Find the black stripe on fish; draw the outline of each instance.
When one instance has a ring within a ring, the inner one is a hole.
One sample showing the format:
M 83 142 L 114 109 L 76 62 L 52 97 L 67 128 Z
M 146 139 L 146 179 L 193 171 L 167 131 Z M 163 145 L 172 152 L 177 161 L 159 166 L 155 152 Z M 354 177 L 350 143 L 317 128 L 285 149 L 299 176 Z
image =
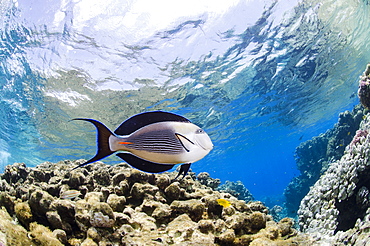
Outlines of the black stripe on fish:
M 150 152 L 158 153 L 175 154 L 179 154 L 184 152 L 184 148 L 187 152 L 182 143 L 176 138 L 172 130 L 161 130 L 161 131 L 142 133 L 144 134 L 135 134 L 127 139 L 128 142 L 133 143 L 127 146 L 132 149 L 142 150 Z
M 145 126 L 155 123 L 168 121 L 179 122 L 183 122 L 190 123 L 190 121 L 184 117 L 183 117 L 179 115 L 167 112 L 159 111 L 154 111 L 150 112 L 146 112 L 132 116 L 121 124 L 114 132 L 115 134 L 120 135 L 128 135 Z
M 175 133 L 176 136 L 183 147 L 187 152 L 191 151 L 187 148 L 186 147 L 182 140 L 180 139 L 182 138 L 186 140 L 184 141 L 189 141 L 190 143 L 194 145 L 194 142 L 193 142 L 186 137 L 181 134 L 177 133 Z

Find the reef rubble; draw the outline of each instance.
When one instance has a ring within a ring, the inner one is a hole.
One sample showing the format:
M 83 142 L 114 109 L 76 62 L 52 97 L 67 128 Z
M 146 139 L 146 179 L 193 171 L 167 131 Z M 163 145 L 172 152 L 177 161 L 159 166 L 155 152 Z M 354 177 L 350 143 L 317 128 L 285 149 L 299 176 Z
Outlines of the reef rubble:
M 73 167 L 83 163 L 83 159 L 76 161 L 63 161 L 56 163 L 46 162 L 31 168 L 22 163 L 17 163 L 7 166 L 0 176 L 0 245 L 55 245 L 100 245 L 244 245 L 313 245 L 315 241 L 307 235 L 299 232 L 293 227 L 294 219 L 285 218 L 275 222 L 262 202 L 252 201 L 247 203 L 227 193 L 214 190 L 217 180 L 210 180 L 203 172 L 201 181 L 196 179 L 196 175 L 192 173 L 181 180 L 173 180 L 177 173 L 148 174 L 134 169 L 123 163 L 112 166 L 99 162 L 71 171 Z M 221 198 L 228 200 L 232 206 L 223 207 L 216 201 Z M 211 187 L 204 185 L 204 180 L 208 180 Z

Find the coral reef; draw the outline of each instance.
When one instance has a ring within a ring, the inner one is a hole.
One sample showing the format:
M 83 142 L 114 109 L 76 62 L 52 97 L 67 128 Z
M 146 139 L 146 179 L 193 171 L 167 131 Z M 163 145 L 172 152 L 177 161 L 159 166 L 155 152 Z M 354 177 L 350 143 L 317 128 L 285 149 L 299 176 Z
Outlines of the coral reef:
M 369 194 L 370 186 L 370 135 L 366 133 L 370 132 L 370 116 L 368 113 L 365 118 L 361 123 L 360 128 L 350 145 L 346 147 L 345 153 L 341 159 L 333 162 L 312 188 L 302 201 L 298 212 L 299 218 L 299 224 L 302 231 L 316 234 L 316 238 L 321 238 L 322 242 L 326 241 L 330 245 L 368 245 L 368 241 L 370 237 L 370 198 Z
M 286 212 L 284 208 L 278 205 L 275 205 L 271 208 L 270 209 L 269 214 L 273 217 L 274 221 L 278 221 L 282 219 L 283 219 L 286 214 Z
M 360 99 L 361 104 L 366 108 L 369 108 L 370 106 L 370 64 L 368 64 L 364 72 L 360 77 L 358 93 L 358 95 Z
M 361 133 L 355 131 L 359 129 L 360 122 L 363 118 L 366 111 L 361 105 L 356 105 L 352 111 L 353 112 L 347 111 L 340 113 L 338 122 L 334 126 L 333 128 L 320 135 L 300 144 L 296 149 L 295 158 L 300 174 L 298 177 L 293 178 L 287 187 L 284 193 L 286 200 L 286 207 L 289 215 L 293 216 L 296 212 L 302 199 L 308 192 L 310 188 L 328 168 L 330 163 L 335 160 L 339 160 L 343 155 L 346 146 L 352 142 L 354 136 Z
M 176 173 L 149 174 L 138 171 L 123 163 L 111 167 L 99 162 L 71 171 L 72 168 L 84 161 L 63 161 L 55 164 L 47 162 L 30 169 L 20 162 L 7 166 L 0 180 L 0 245 L 166 245 L 312 245 L 313 239 L 293 228 L 293 220 L 288 217 L 275 222 L 262 202 L 255 201 L 247 203 L 232 196 L 231 194 L 213 190 L 218 182 L 203 173 L 197 177 L 201 181 L 195 180 L 195 175 L 189 175 L 178 181 L 173 181 Z M 220 206 L 216 201 L 221 198 L 229 201 L 231 205 L 227 207 Z
M 221 192 L 228 193 L 238 198 L 238 199 L 246 201 L 247 202 L 255 200 L 250 192 L 244 185 L 241 181 L 234 182 L 230 181 L 227 180 L 226 182 L 217 188 L 217 190 Z
M 202 172 L 197 175 L 197 180 L 202 184 L 212 188 L 214 190 L 219 186 L 221 182 L 220 179 L 215 179 L 211 178 L 209 174 L 206 172 Z

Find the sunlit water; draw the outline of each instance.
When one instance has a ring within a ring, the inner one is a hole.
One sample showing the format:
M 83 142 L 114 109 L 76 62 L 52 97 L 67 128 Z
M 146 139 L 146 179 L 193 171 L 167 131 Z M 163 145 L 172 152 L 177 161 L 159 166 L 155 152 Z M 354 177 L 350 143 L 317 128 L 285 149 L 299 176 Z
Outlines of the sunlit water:
M 298 144 L 332 127 L 341 111 L 352 108 L 358 101 L 356 94 L 358 77 L 370 59 L 368 36 L 370 8 L 367 1 L 240 1 L 112 1 L 108 0 L 48 1 L 1 1 L 0 82 L 0 133 L 0 167 L 16 162 L 25 162 L 29 167 L 44 161 L 89 158 L 95 154 L 95 128 L 80 122 L 69 122 L 73 117 L 86 117 L 98 119 L 113 129 L 128 117 L 143 111 L 164 110 L 181 114 L 205 129 L 213 140 L 215 148 L 208 156 L 191 166 L 194 172 L 207 171 L 215 178 L 234 181 L 241 180 L 258 200 L 269 196 L 273 203 L 281 203 L 283 191 L 291 179 L 298 174 L 295 166 L 294 151 Z M 104 160 L 110 164 L 117 164 L 121 160 L 114 156 Z

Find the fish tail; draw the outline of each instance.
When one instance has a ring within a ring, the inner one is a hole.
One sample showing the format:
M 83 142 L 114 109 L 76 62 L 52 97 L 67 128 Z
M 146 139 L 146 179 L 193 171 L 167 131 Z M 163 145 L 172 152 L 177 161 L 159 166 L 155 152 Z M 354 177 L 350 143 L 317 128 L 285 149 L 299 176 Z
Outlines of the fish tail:
M 97 152 L 95 156 L 89 160 L 82 164 L 72 169 L 73 170 L 104 158 L 114 153 L 115 151 L 110 150 L 109 141 L 109 137 L 114 134 L 102 123 L 98 121 L 93 119 L 81 118 L 76 118 L 72 120 L 80 120 L 87 121 L 91 123 L 96 127 L 97 131 Z

